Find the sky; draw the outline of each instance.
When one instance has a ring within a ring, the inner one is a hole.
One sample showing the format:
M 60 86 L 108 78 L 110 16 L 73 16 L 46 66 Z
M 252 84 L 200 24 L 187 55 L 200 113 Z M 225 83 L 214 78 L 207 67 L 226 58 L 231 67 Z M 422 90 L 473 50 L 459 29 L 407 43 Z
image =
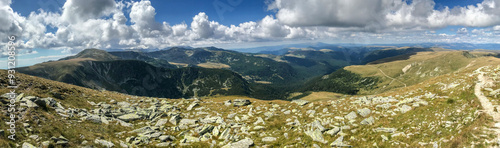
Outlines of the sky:
M 162 49 L 174 46 L 190 46 L 194 47 L 213 46 L 227 49 L 253 47 L 261 45 L 315 42 L 335 43 L 386 44 L 433 42 L 460 43 L 500 43 L 500 0 L 330 0 L 118 0 L 0 0 L 0 36 L 4 36 L 0 43 L 0 62 L 6 62 L 7 36 L 13 35 L 17 37 L 15 46 L 18 50 L 19 67 L 59 58 L 63 56 L 74 54 L 86 48 L 111 49 Z

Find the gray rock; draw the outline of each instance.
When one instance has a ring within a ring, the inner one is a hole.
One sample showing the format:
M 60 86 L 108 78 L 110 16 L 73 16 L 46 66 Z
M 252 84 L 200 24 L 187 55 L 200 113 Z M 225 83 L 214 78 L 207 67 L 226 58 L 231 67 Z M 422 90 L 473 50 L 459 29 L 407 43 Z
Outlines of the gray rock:
M 364 119 L 363 122 L 362 120 L 360 124 L 363 125 L 370 125 L 374 123 L 375 122 L 373 117 L 369 116 L 371 117 Z
M 198 122 L 198 120 L 192 119 L 181 119 L 179 123 L 179 125 L 191 125 L 199 123 Z
M 405 113 L 411 110 L 412 108 L 411 107 L 407 105 L 404 105 L 399 109 L 401 113 Z
M 174 143 L 173 145 L 172 142 L 161 142 L 163 143 L 159 143 L 154 146 L 159 147 L 175 147 Z
M 212 131 L 214 128 L 214 126 L 209 124 L 205 124 L 207 125 L 202 126 L 200 132 L 199 130 L 199 135 L 204 135 L 206 133 L 212 132 Z
M 351 112 L 343 118 L 346 118 L 344 119 L 353 120 L 357 118 L 357 117 L 356 113 L 353 111 Z
M 376 108 L 389 109 L 392 105 L 389 103 L 384 103 L 386 104 L 381 104 L 376 106 Z
M 315 141 L 323 143 L 327 143 L 327 142 L 324 138 L 321 131 L 317 129 L 313 130 L 307 131 L 304 133 L 309 136 L 314 140 L 312 141 Z
M 233 101 L 233 105 L 236 106 L 243 106 L 250 105 L 251 104 L 250 100 L 246 99 L 236 99 L 234 100 Z
M 309 101 L 299 99 L 297 100 L 293 100 L 292 103 L 295 103 L 300 106 L 303 106 L 309 103 Z
M 349 145 L 348 145 L 343 142 L 343 136 L 340 136 L 340 137 L 335 140 L 335 141 L 330 144 L 331 147 L 353 147 Z
M 362 108 L 364 109 L 359 109 L 357 110 L 358 114 L 362 116 L 363 117 L 367 117 L 371 112 L 371 110 L 367 108 Z
M 38 148 L 29 143 L 25 142 L 22 144 L 22 148 Z
M 168 135 L 163 135 L 159 137 L 159 140 L 163 142 L 168 141 L 172 141 L 176 140 L 176 138 L 172 136 Z
M 222 147 L 223 148 L 248 148 L 254 144 L 253 140 L 248 138 L 247 138 L 240 140 L 240 141 L 228 144 Z
M 257 117 L 257 121 L 253 123 L 255 124 L 253 125 L 257 125 L 260 124 L 265 125 L 265 124 L 264 120 L 260 117 Z
M 85 120 L 90 121 L 96 123 L 102 123 L 101 117 L 100 117 L 97 115 L 88 115 L 85 119 Z
M 325 133 L 330 135 L 333 136 L 340 132 L 340 128 L 338 127 L 334 127 L 334 128 L 325 132 Z
M 190 111 L 195 107 L 199 106 L 199 103 L 198 102 L 194 102 L 188 106 L 187 111 Z
M 322 132 L 326 131 L 327 129 L 323 127 L 323 126 L 319 120 L 316 120 L 311 123 L 311 127 L 314 129 L 317 129 L 321 131 Z
M 224 105 L 226 106 L 230 106 L 232 104 L 231 100 L 226 100 L 228 101 L 224 101 Z
M 168 119 L 160 119 L 160 121 L 159 119 L 155 125 L 156 126 L 162 126 L 170 121 L 166 120 Z
M 177 125 L 181 120 L 182 119 L 181 116 L 177 115 L 175 115 L 171 116 L 171 118 L 169 120 L 170 123 L 174 125 Z
M 277 138 L 273 137 L 266 137 L 262 138 L 262 141 L 265 142 L 273 142 L 277 140 Z
M 185 137 L 184 135 L 184 139 L 181 140 L 181 143 L 187 143 L 200 142 L 200 139 L 199 138 L 186 135 Z
M 375 129 L 375 131 L 380 132 L 392 133 L 396 131 L 396 129 L 394 128 L 379 128 Z
M 388 137 L 384 136 L 386 135 L 381 135 L 382 140 L 384 141 L 388 141 L 389 140 Z
M 114 146 L 114 144 L 112 142 L 104 140 L 96 139 L 94 141 L 95 144 L 98 144 L 104 147 L 110 148 Z
M 231 128 L 226 128 L 221 134 L 220 139 L 222 139 L 229 140 L 231 135 L 230 132 L 231 132 Z
M 135 113 L 130 113 L 132 114 L 126 114 L 118 117 L 118 119 L 122 120 L 127 122 L 141 119 L 142 117 Z

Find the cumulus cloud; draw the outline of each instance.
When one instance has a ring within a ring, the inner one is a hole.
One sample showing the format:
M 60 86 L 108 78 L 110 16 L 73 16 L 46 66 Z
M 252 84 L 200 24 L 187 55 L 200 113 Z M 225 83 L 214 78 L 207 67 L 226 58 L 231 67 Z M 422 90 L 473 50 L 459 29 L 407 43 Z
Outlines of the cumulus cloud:
M 86 1 L 80 0 L 67 0 L 63 7 L 62 18 L 64 20 L 71 23 L 74 23 L 88 20 L 89 19 L 95 19 L 112 13 L 116 6 L 116 4 L 114 0 L 84 0 Z
M 483 37 L 480 42 L 498 42 L 499 33 L 491 33 L 500 31 L 500 0 L 486 0 L 478 4 L 465 7 L 444 8 L 440 10 L 434 10 L 435 3 L 431 0 L 414 0 L 409 3 L 402 0 L 286 0 L 275 0 L 269 3 L 269 10 L 277 13 L 273 15 L 268 15 L 259 20 L 230 25 L 225 25 L 211 20 L 207 13 L 201 12 L 191 18 L 189 23 L 172 24 L 156 21 L 156 10 L 149 0 L 127 2 L 110 0 L 93 0 L 87 1 L 67 0 L 60 12 L 46 12 L 42 10 L 32 13 L 27 16 L 21 16 L 10 8 L 11 0 L 0 0 L 0 35 L 14 34 L 20 37 L 18 47 L 29 49 L 34 48 L 63 49 L 69 52 L 77 52 L 86 48 L 142 49 L 147 48 L 151 49 L 164 48 L 171 46 L 210 46 L 220 44 L 273 41 L 322 40 L 363 43 L 376 42 L 431 42 L 474 41 L 474 35 Z M 433 31 L 450 25 L 459 25 L 465 28 L 457 30 L 457 35 L 450 34 L 440 35 Z M 467 27 L 483 27 L 489 29 L 475 29 L 467 30 Z M 47 27 L 55 28 L 56 32 L 48 32 Z

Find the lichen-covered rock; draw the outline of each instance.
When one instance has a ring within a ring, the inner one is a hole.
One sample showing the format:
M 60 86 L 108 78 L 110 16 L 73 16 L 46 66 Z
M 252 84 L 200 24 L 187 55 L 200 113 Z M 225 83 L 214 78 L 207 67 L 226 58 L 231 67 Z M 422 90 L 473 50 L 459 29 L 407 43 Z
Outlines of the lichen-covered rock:
M 250 100 L 246 99 L 236 99 L 234 100 L 233 101 L 233 105 L 236 106 L 241 107 L 239 106 L 243 106 L 250 105 L 251 104 Z
M 254 144 L 253 140 L 249 138 L 247 138 L 240 140 L 240 141 L 228 144 L 222 147 L 223 148 L 248 148 Z
M 303 106 L 309 103 L 309 101 L 299 99 L 297 100 L 293 100 L 292 103 L 295 103 L 300 106 Z
M 357 118 L 357 116 L 355 112 L 353 111 L 349 113 L 349 114 L 344 117 L 345 119 L 349 120 L 353 120 Z
M 362 108 L 364 109 L 359 109 L 357 110 L 358 114 L 362 116 L 363 117 L 367 117 L 371 112 L 371 110 L 367 108 Z
M 126 114 L 118 117 L 118 119 L 122 120 L 127 122 L 141 119 L 142 117 L 135 113 L 130 113 L 132 114 Z
M 374 123 L 375 122 L 373 117 L 369 116 L 371 117 L 367 118 L 360 122 L 361 125 L 370 125 Z

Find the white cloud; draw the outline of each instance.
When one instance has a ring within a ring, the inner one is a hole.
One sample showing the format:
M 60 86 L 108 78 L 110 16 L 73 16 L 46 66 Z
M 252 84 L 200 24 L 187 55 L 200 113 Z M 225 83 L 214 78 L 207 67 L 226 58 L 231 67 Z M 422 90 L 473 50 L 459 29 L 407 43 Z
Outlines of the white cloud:
M 80 0 L 67 0 L 63 7 L 62 18 L 63 20 L 68 22 L 71 23 L 75 23 L 85 21 L 89 19 L 95 19 L 112 13 L 116 6 L 116 4 L 114 0 L 84 0 L 86 1 Z
M 268 15 L 260 20 L 245 22 L 233 25 L 224 25 L 210 19 L 206 13 L 201 12 L 194 16 L 191 23 L 170 24 L 166 22 L 156 22 L 156 8 L 147 0 L 127 2 L 108 0 L 96 0 L 86 1 L 68 0 L 64 5 L 61 13 L 39 11 L 33 12 L 28 16 L 21 16 L 10 8 L 10 0 L 0 0 L 0 35 L 14 34 L 20 37 L 18 48 L 37 48 L 64 49 L 70 52 L 77 52 L 86 48 L 113 48 L 118 49 L 165 48 L 171 46 L 208 46 L 224 44 L 274 41 L 278 42 L 285 41 L 323 40 L 361 43 L 380 42 L 437 42 L 441 41 L 498 42 L 499 34 L 491 31 L 500 31 L 500 0 L 486 0 L 481 3 L 465 7 L 447 8 L 440 10 L 434 10 L 435 3 L 431 0 L 414 0 L 410 3 L 400 0 L 302 0 L 275 0 L 269 4 L 269 10 L 277 11 L 275 15 Z M 464 30 L 456 30 L 459 35 L 437 34 L 434 30 L 450 25 L 457 25 L 464 26 Z M 467 27 L 488 27 L 488 29 L 467 29 Z M 53 33 L 46 30 L 50 27 L 58 29 Z M 128 21 L 126 16 L 131 17 Z

